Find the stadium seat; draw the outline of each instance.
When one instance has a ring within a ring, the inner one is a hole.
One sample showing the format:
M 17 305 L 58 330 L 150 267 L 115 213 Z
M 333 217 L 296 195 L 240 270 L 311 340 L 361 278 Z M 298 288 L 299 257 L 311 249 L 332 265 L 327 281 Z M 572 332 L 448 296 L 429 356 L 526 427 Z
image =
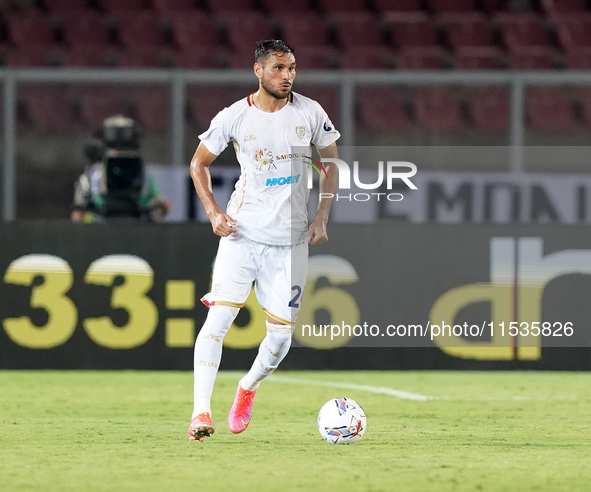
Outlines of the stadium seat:
M 85 47 L 75 47 L 66 53 L 61 57 L 60 64 L 62 67 L 71 68 L 99 67 L 114 65 L 114 63 L 116 52 L 114 49 L 109 49 L 102 46 L 89 46 Z
M 329 116 L 331 120 L 338 130 L 340 119 L 339 92 L 338 87 L 324 86 L 305 84 L 305 85 L 296 85 L 296 92 L 312 99 L 318 102 Z
M 510 109 L 510 103 L 508 89 L 501 87 L 494 86 L 490 87 L 473 87 L 469 91 L 468 116 L 476 129 L 486 131 L 507 131 L 509 127 Z
M 429 87 L 419 89 L 416 96 L 415 105 L 415 117 L 419 126 L 427 130 L 439 132 L 450 132 L 463 130 L 465 126 L 460 105 L 450 89 L 443 87 Z
M 155 12 L 149 11 L 143 11 L 141 12 L 123 12 L 115 14 L 115 19 L 117 23 L 119 40 L 123 46 L 127 48 L 132 47 L 155 47 L 162 46 L 166 43 L 165 35 L 160 22 L 159 18 Z
M 319 0 L 318 3 L 321 10 L 327 13 L 338 12 L 352 12 L 356 11 L 360 12 L 365 10 L 365 0 L 341 0 L 337 1 L 331 0 Z
M 587 47 L 580 47 L 574 50 L 570 50 L 565 53 L 565 65 L 567 69 L 576 70 L 591 70 L 591 48 Z
M 389 27 L 392 41 L 396 47 L 417 46 L 437 46 L 438 42 L 437 35 L 430 17 L 422 13 L 393 13 L 389 12 L 383 15 L 383 22 Z
M 46 46 L 54 43 L 54 33 L 52 24 L 48 17 L 38 12 L 33 12 L 29 13 L 23 13 L 10 16 L 7 20 L 8 36 L 8 40 L 15 45 L 19 47 Z
M 410 129 L 413 126 L 409 116 L 401 100 L 398 96 L 391 88 L 381 87 L 367 87 L 358 89 L 357 94 L 358 99 L 357 104 L 357 119 L 361 127 L 367 130 L 382 132 L 402 131 Z
M 546 46 L 533 46 L 531 47 L 517 48 L 509 52 L 509 68 L 516 70 L 525 70 L 548 69 L 552 68 L 555 56 L 556 55 L 554 49 Z
M 229 106 L 241 97 L 235 95 L 225 87 L 189 87 L 187 94 L 187 100 L 189 109 L 190 121 L 198 131 L 202 131 L 208 128 L 213 117 L 224 108 Z
M 297 13 L 299 15 L 307 12 L 310 8 L 308 0 L 290 0 L 288 3 L 284 0 L 265 0 L 262 2 L 264 9 L 273 14 L 293 14 Z
M 212 49 L 210 50 L 206 50 L 202 52 L 187 51 L 176 53 L 172 59 L 172 64 L 174 67 L 188 69 L 194 69 L 217 68 L 221 66 L 221 50 L 216 50 Z
M 581 91 L 580 97 L 581 109 L 581 114 L 582 120 L 587 127 L 591 128 L 591 90 L 587 87 L 583 87 Z
M 138 87 L 133 94 L 133 103 L 138 122 L 141 128 L 146 131 L 158 133 L 167 132 L 170 128 L 170 93 L 167 87 Z
M 86 0 L 43 0 L 43 4 L 49 12 L 56 12 L 68 10 L 80 10 L 85 9 L 89 7 L 89 2 Z
M 216 22 L 210 15 L 200 12 L 183 12 L 170 16 L 173 33 L 173 39 L 183 51 L 205 51 L 211 47 L 216 47 L 220 44 L 219 33 Z
M 4 64 L 9 67 L 17 68 L 34 67 L 46 67 L 51 64 L 50 61 L 51 56 L 56 57 L 56 53 L 46 49 L 41 46 L 35 46 L 31 47 L 27 47 L 18 49 L 10 50 L 7 54 L 4 60 Z
M 475 47 L 462 47 L 455 51 L 453 62 L 453 68 L 464 70 L 493 69 L 500 68 L 502 61 L 502 53 L 497 47 L 483 46 L 479 46 Z
M 519 48 L 529 46 L 550 46 L 551 42 L 542 17 L 531 13 L 521 13 L 519 14 L 500 14 L 496 17 L 502 29 L 502 38 L 505 45 L 510 49 Z
M 328 30 L 326 23 L 323 17 L 317 14 L 309 13 L 305 13 L 300 15 L 286 16 L 279 20 L 283 38 L 288 43 L 294 46 L 294 47 L 299 54 L 299 48 L 305 46 L 324 46 L 329 43 Z
M 215 13 L 228 12 L 249 11 L 254 9 L 253 0 L 209 0 L 207 4 L 210 10 Z
M 359 70 L 369 70 L 392 69 L 394 66 L 394 53 L 388 48 L 384 46 L 378 46 L 369 48 L 362 46 L 353 46 L 345 50 L 342 56 L 340 65 L 342 69 Z
M 103 90 L 90 87 L 85 87 L 80 96 L 80 112 L 84 122 L 89 126 L 93 128 L 98 128 L 102 126 L 104 119 L 117 114 L 121 114 L 125 116 L 132 117 L 132 106 L 129 95 L 118 94 L 111 90 Z
M 527 89 L 526 96 L 526 117 L 528 126 L 536 130 L 549 132 L 554 131 L 571 131 L 577 129 L 577 124 L 575 120 L 572 106 L 568 97 L 562 89 L 551 87 L 537 87 Z
M 470 13 L 468 14 L 452 14 L 445 16 L 441 16 L 442 22 L 446 29 L 448 45 L 455 49 L 462 47 L 473 46 L 493 46 L 494 42 L 493 31 L 485 16 L 479 13 Z
M 586 13 L 584 14 L 574 14 L 558 16 L 554 19 L 556 23 L 557 33 L 559 41 L 564 50 L 569 51 L 574 51 L 582 47 L 591 47 L 591 14 Z
M 144 49 L 134 48 L 136 49 L 126 51 L 117 58 L 116 65 L 121 68 L 155 68 L 162 67 L 168 64 L 166 55 L 164 51 L 153 47 L 148 47 Z
M 506 11 L 508 7 L 509 0 L 480 0 L 482 10 L 490 14 L 493 14 L 499 12 Z
M 239 70 L 252 70 L 254 63 L 254 47 L 248 51 L 236 51 L 232 52 L 224 58 L 227 68 Z
M 304 46 L 298 49 L 297 47 L 295 57 L 298 70 L 304 69 L 329 69 L 338 67 L 339 54 L 340 52 L 335 48 L 328 46 L 320 46 L 316 47 L 310 46 Z
M 378 46 L 383 43 L 382 27 L 378 19 L 371 14 L 366 12 L 350 13 L 339 13 L 333 14 L 330 18 L 337 34 L 338 41 L 342 47 L 364 46 L 369 47 Z
M 254 52 L 255 43 L 262 39 L 273 39 L 273 32 L 268 17 L 263 14 L 255 12 L 234 12 L 223 14 L 222 18 L 225 24 L 228 38 L 235 49 L 241 51 Z
M 585 12 L 588 8 L 588 4 L 586 0 L 541 0 L 541 5 L 545 12 L 550 15 L 558 14 L 571 13 L 580 13 Z
M 440 46 L 433 46 L 431 47 L 405 47 L 398 52 L 396 59 L 396 67 L 401 70 L 429 70 L 441 68 L 444 64 L 447 53 Z
M 145 5 L 144 0 L 99 0 L 100 6 L 104 11 L 112 13 L 116 12 L 127 11 L 140 11 L 144 9 Z
M 421 0 L 374 0 L 374 7 L 376 11 L 380 13 L 389 12 L 418 12 L 422 10 Z
M 474 1 L 472 0 L 429 0 L 428 3 L 430 9 L 434 12 L 438 14 L 449 12 L 469 12 L 475 10 Z
M 57 133 L 70 133 L 80 129 L 81 127 L 75 116 L 74 106 L 67 95 L 62 91 L 49 89 L 44 87 L 42 90 L 23 90 L 22 93 L 24 110 L 28 121 L 35 129 L 42 132 Z
M 172 12 L 189 11 L 196 8 L 195 0 L 152 0 L 152 4 L 155 10 L 162 13 L 168 12 Z
M 92 12 L 61 12 L 59 15 L 62 27 L 64 40 L 70 46 L 75 47 L 92 45 L 97 46 L 105 46 L 109 45 L 109 35 L 102 15 Z

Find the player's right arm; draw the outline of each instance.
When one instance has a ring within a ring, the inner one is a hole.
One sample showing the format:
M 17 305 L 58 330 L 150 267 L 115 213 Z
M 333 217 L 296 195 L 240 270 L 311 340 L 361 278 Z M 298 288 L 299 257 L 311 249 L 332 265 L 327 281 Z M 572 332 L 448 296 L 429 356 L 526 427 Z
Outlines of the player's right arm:
M 214 233 L 219 236 L 226 237 L 236 231 L 235 227 L 235 221 L 218 207 L 213 196 L 211 177 L 209 169 L 210 164 L 215 160 L 217 156 L 209 151 L 202 141 L 198 147 L 191 161 L 190 172 L 196 191 L 208 217 L 211 223 Z

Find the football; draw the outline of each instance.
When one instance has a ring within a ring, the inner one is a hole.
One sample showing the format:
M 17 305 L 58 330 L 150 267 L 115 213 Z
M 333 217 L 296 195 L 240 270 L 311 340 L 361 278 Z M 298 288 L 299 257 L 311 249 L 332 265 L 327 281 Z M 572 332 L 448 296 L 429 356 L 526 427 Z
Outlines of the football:
M 347 444 L 353 444 L 359 441 L 365 433 L 366 427 L 366 416 L 362 407 L 356 402 L 349 398 L 337 398 L 329 401 L 320 409 L 317 421 L 317 426 L 320 434 L 324 440 L 330 444 L 336 445 Z

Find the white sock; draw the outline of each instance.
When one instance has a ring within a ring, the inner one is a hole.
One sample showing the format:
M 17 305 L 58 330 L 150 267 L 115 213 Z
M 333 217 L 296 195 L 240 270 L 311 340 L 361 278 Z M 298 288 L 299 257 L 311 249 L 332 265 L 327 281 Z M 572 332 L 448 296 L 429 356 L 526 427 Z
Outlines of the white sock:
M 272 373 L 273 373 L 288 352 L 290 347 L 293 329 L 293 325 L 282 325 L 271 323 L 267 321 L 267 335 L 260 345 L 258 354 L 249 372 L 240 380 L 240 386 L 244 389 L 250 391 L 256 390 L 259 386 L 260 382 Z
M 194 359 L 194 406 L 192 419 L 204 412 L 211 414 L 210 401 L 218 369 L 221 359 L 223 339 L 225 335 L 230 328 L 238 312 L 238 308 L 233 308 L 226 306 L 211 306 L 209 310 L 206 320 L 195 342 Z

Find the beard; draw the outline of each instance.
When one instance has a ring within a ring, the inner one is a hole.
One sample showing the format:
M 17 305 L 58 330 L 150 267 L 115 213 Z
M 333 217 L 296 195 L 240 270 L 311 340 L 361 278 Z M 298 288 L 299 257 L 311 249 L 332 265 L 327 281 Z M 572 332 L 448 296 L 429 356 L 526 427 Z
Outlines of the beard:
M 278 90 L 274 90 L 269 87 L 264 80 L 261 80 L 261 85 L 265 92 L 271 96 L 278 100 L 287 98 L 289 95 L 290 91 L 289 91 L 285 93 L 279 92 Z

